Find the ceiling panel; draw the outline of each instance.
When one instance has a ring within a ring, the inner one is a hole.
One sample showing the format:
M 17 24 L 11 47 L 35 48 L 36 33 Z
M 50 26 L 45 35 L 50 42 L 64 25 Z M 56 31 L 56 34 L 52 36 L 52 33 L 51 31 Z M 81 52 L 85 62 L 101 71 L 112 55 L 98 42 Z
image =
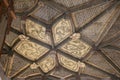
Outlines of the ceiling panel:
M 87 37 L 96 43 L 97 42 L 101 39 L 99 38 L 103 38 L 100 36 L 102 36 L 102 32 L 103 34 L 104 32 L 103 37 L 107 31 L 113 26 L 110 26 L 114 24 L 110 21 L 112 20 L 116 20 L 114 19 L 116 18 L 120 15 L 118 14 L 117 16 L 116 13 L 119 13 L 119 8 L 116 6 L 114 6 L 114 7 L 109 10 L 108 10 L 96 20 L 86 27 L 81 33 L 83 36 Z M 116 17 L 114 16 L 116 15 Z
M 88 23 L 101 13 L 109 7 L 110 7 L 112 2 L 110 0 L 109 2 L 105 2 L 97 5 L 95 5 L 91 7 L 90 7 L 80 10 L 77 11 L 72 13 L 72 15 L 75 25 L 76 29 L 78 29 L 82 27 L 86 24 Z
M 69 19 L 63 19 L 65 18 L 61 19 L 53 25 L 52 29 L 54 42 L 56 46 L 58 44 L 70 36 L 73 32 L 73 28 L 71 23 Z
M 48 24 L 51 24 L 49 23 L 53 22 L 53 20 L 57 18 L 57 17 L 61 15 L 62 12 L 54 7 L 49 6 L 44 4 L 45 3 L 41 3 L 44 5 L 42 7 L 41 4 L 31 13 L 30 14 L 31 16 L 39 20 Z
M 88 54 L 89 50 L 90 52 L 91 46 L 84 42 L 80 40 L 77 40 L 73 41 L 75 40 L 71 40 L 67 42 L 62 46 L 61 45 L 60 50 L 64 51 L 66 53 L 79 59 L 82 58 L 87 54 Z
M 33 38 L 34 38 L 47 44 L 51 45 L 52 43 L 51 44 L 51 39 L 50 35 L 46 33 L 46 27 L 45 27 L 42 25 L 35 22 L 31 20 L 27 19 L 26 22 L 26 34 Z
M 47 48 L 42 46 L 28 40 L 23 40 L 19 42 L 14 48 L 15 51 L 19 54 L 30 60 L 34 61 L 37 60 L 48 52 L 50 50 Z
M 71 0 L 52 0 L 55 1 L 57 3 L 69 8 L 72 7 L 83 4 L 90 1 L 91 0 L 75 0 L 77 1 Z
M 14 1 L 14 5 L 15 11 L 16 12 L 20 13 L 25 12 L 30 10 L 37 4 L 38 0 L 12 0 Z

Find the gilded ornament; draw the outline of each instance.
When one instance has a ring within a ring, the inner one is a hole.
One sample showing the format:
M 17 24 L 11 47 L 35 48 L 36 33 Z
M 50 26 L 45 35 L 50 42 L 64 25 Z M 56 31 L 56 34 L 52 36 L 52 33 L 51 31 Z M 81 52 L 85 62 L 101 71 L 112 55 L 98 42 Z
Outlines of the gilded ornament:
M 62 50 L 66 53 L 73 56 L 77 58 L 82 58 L 83 57 L 90 51 L 91 47 L 92 46 L 90 46 L 86 43 L 81 40 L 77 39 L 73 40 L 71 40 L 66 43 L 62 46 L 59 48 Z
M 46 34 L 46 28 L 41 25 L 34 22 L 28 19 L 27 18 L 26 25 L 26 31 L 27 35 L 28 35 L 36 39 L 46 43 L 49 44 L 51 44 L 51 39 L 49 35 L 50 34 Z
M 30 60 L 34 61 L 38 59 L 46 53 L 47 53 L 49 49 L 35 43 L 28 40 L 24 40 L 20 41 L 15 47 L 14 50 L 19 54 Z
M 72 26 L 69 19 L 61 19 L 60 21 L 53 25 L 52 29 L 53 31 L 53 35 L 54 41 L 56 45 L 58 44 L 68 37 L 72 34 Z
M 78 62 L 68 58 L 62 55 L 58 55 L 59 59 L 59 63 L 64 67 L 72 71 L 77 72 L 79 71 L 79 66 Z
M 39 67 L 43 70 L 43 72 L 47 73 L 48 72 L 52 70 L 56 65 L 56 64 L 55 60 L 53 56 L 49 56 L 47 57 L 42 60 L 38 62 Z

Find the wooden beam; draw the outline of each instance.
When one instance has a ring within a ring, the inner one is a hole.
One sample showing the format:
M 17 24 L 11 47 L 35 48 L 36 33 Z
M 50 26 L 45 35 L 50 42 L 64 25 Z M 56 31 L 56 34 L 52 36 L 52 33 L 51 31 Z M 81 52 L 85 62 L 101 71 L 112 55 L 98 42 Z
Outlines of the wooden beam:
M 10 4 L 9 5 L 8 0 L 3 0 L 4 3 L 7 9 L 8 7 L 9 11 L 9 12 L 12 18 L 15 19 L 16 19 L 15 13 L 14 12 L 11 7 L 14 6 Z
M 0 56 L 2 52 L 2 50 L 1 52 L 4 42 L 6 33 L 7 25 L 7 21 L 5 16 L 4 15 L 1 17 L 0 28 Z
M 13 19 L 17 19 L 16 18 L 15 14 L 13 10 L 14 10 L 13 7 L 13 1 L 11 0 L 7 1 L 9 0 L 1 0 L 0 5 L 0 11 L 1 9 L 0 16 L 0 21 L 1 19 L 0 24 L 0 54 L 1 56 L 3 46 L 4 44 L 5 39 L 7 32 L 8 34 L 11 26 L 11 24 Z

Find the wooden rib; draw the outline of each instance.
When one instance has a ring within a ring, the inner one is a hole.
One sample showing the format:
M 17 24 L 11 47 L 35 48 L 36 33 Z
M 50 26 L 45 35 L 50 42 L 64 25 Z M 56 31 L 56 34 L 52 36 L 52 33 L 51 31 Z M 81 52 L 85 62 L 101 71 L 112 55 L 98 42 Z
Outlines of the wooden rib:
M 16 19 L 15 12 L 14 14 L 13 10 L 10 10 L 10 13 L 13 19 Z M 9 5 L 8 0 L 3 0 L 4 3 L 7 8 L 9 8 Z

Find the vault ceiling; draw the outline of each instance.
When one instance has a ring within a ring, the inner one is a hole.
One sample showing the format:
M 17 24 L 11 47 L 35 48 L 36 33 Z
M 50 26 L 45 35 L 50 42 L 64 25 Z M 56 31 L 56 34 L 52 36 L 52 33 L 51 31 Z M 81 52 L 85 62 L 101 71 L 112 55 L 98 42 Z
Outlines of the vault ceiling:
M 12 21 L 11 29 L 5 40 L 5 44 L 3 49 L 6 54 L 2 54 L 0 60 L 4 70 L 7 76 L 13 80 L 19 80 L 23 79 L 28 80 L 103 80 L 120 80 L 120 60 L 119 62 L 120 54 L 120 16 L 120 1 L 114 0 L 57 0 L 14 0 L 14 5 L 17 19 Z

